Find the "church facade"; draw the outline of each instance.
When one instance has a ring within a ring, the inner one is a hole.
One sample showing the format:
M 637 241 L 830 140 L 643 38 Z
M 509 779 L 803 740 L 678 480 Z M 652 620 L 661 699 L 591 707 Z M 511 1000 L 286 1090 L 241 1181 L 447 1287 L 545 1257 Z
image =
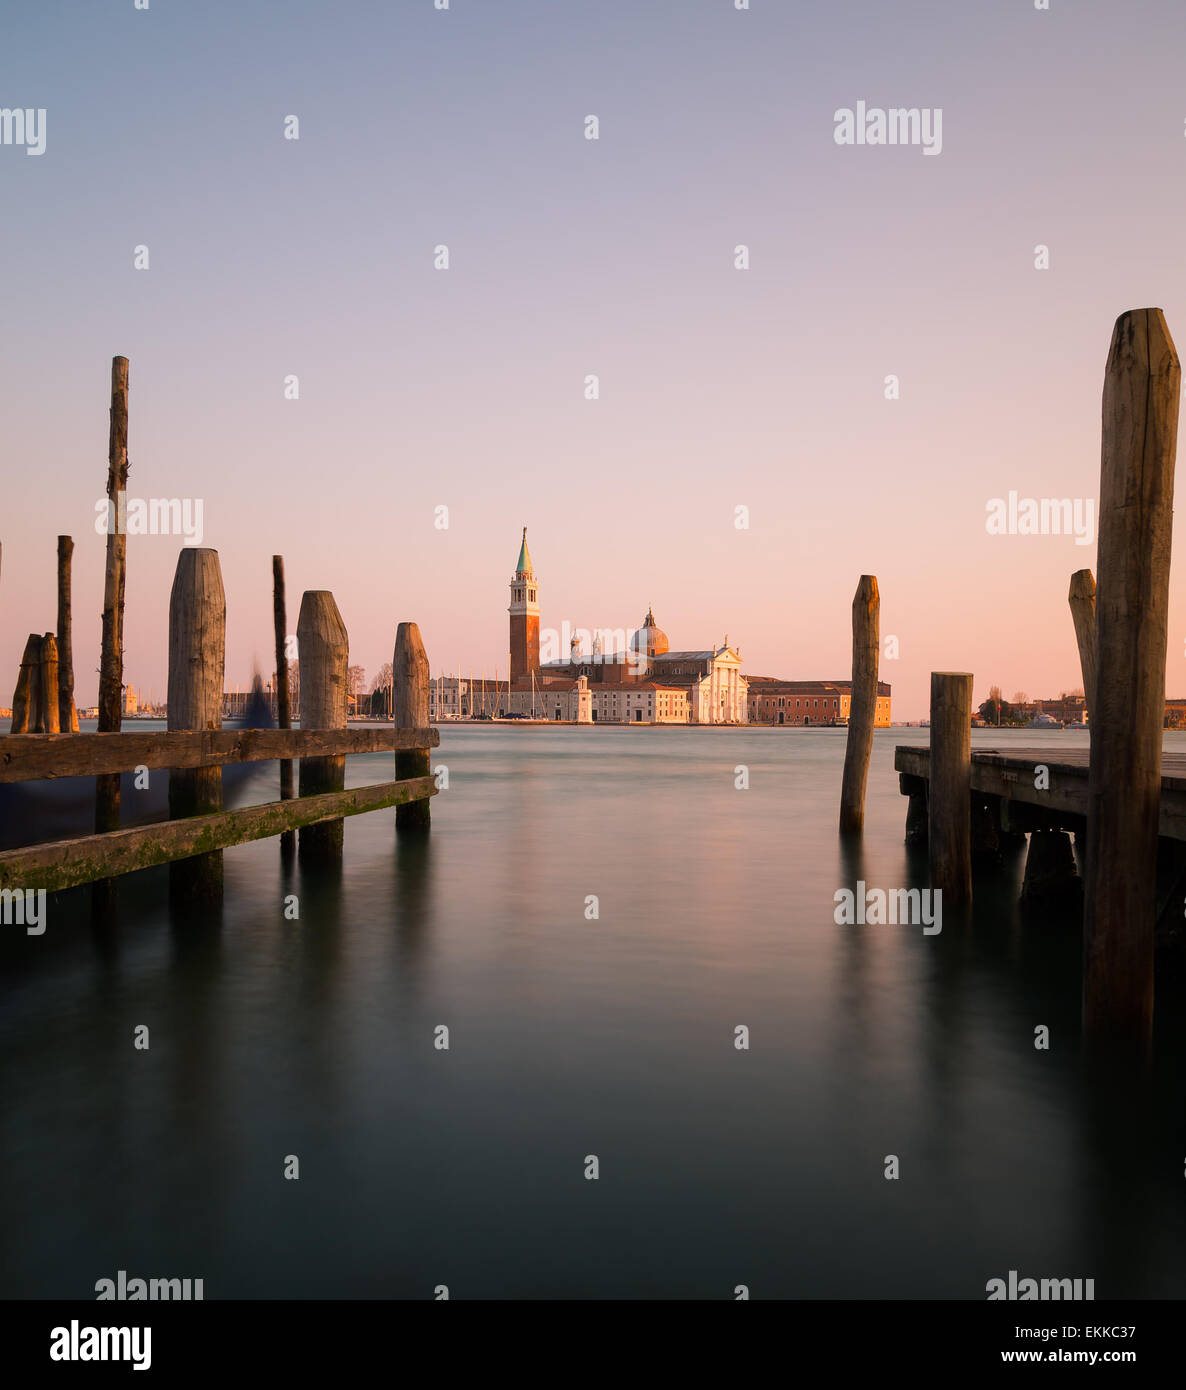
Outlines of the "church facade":
M 667 724 L 741 724 L 748 721 L 748 692 L 739 652 L 727 643 L 696 650 L 671 651 L 666 634 L 658 627 L 650 608 L 639 628 L 628 636 L 623 649 L 603 650 L 600 637 L 594 636 L 590 653 L 583 652 L 578 638 L 573 638 L 567 659 L 540 661 L 539 590 L 524 527 L 519 555 L 510 583 L 509 626 L 510 680 L 503 687 L 475 688 L 469 703 L 476 713 L 489 712 L 494 718 L 518 715 L 567 722 Z M 455 696 L 455 707 L 465 708 L 464 698 Z

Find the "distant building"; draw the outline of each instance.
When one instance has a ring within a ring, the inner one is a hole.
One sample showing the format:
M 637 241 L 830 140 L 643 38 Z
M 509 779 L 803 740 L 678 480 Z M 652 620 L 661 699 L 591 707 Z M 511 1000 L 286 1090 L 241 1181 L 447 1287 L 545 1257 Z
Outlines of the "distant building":
M 123 687 L 123 713 L 127 715 L 133 715 L 138 713 L 139 708 L 137 692 L 135 687 L 131 685 L 127 685 Z
M 794 681 L 762 676 L 750 676 L 749 681 L 749 722 L 754 724 L 799 725 L 846 723 L 849 719 L 851 699 L 851 681 Z M 889 727 L 891 723 L 891 685 L 879 681 L 875 715 L 875 727 Z

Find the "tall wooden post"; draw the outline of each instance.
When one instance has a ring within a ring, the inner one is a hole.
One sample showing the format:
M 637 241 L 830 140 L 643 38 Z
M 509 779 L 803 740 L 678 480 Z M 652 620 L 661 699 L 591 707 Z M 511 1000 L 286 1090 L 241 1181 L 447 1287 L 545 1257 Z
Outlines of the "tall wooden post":
M 429 664 L 417 623 L 400 622 L 397 629 L 393 661 L 393 707 L 395 728 L 429 728 Z M 426 797 L 396 807 L 397 832 L 424 832 L 430 828 L 430 801 Z M 395 775 L 398 780 L 430 776 L 430 753 L 428 749 L 397 751 L 395 757 Z
M 277 727 L 283 729 L 291 729 L 288 678 L 286 600 L 283 556 L 276 555 L 272 557 L 274 600 L 273 605 L 275 654 Z M 283 801 L 293 797 L 293 763 L 291 759 L 282 759 L 280 763 L 280 796 Z M 287 831 L 281 835 L 282 856 L 290 856 L 295 847 L 295 832 Z
M 74 544 L 70 536 L 59 536 L 57 556 L 58 574 L 57 639 L 59 662 L 59 725 L 63 732 L 79 732 L 79 723 L 74 698 L 74 680 L 72 658 L 72 610 L 71 587 L 72 556 Z
M 123 630 L 126 552 L 126 513 L 129 364 L 126 358 L 117 356 L 112 359 L 108 475 L 107 479 L 108 517 L 97 728 L 99 732 L 119 732 L 122 720 Z M 117 773 L 97 776 L 95 828 L 98 833 L 118 829 L 120 818 L 120 778 Z M 92 908 L 99 917 L 110 913 L 115 903 L 115 880 L 105 879 L 92 884 Z
M 1071 578 L 1068 599 L 1071 610 L 1078 647 L 1089 721 L 1094 723 L 1095 707 L 1095 690 L 1097 670 L 1096 583 L 1090 568 L 1074 572 Z
M 932 889 L 943 891 L 944 905 L 961 905 L 971 900 L 971 775 L 970 742 L 973 678 L 969 673 L 931 672 L 930 733 L 929 856 Z
M 1114 328 L 1104 381 L 1096 618 L 1098 657 L 1090 758 L 1085 909 L 1084 1025 L 1088 1034 L 1148 1045 L 1152 1030 L 1157 848 L 1163 735 L 1173 488 L 1181 370 L 1177 354 L 1161 309 L 1139 309 L 1121 315 Z
M 346 729 L 346 695 L 348 664 L 348 634 L 331 591 L 306 591 L 303 596 L 297 626 L 301 684 L 300 701 L 302 730 Z M 299 831 L 299 855 L 302 862 L 340 864 L 343 845 L 343 821 L 339 819 L 303 828 Z M 300 759 L 299 794 L 304 796 L 345 789 L 345 757 L 337 756 Z
M 867 777 L 873 743 L 878 687 L 879 645 L 879 591 L 876 576 L 862 575 L 852 603 L 853 656 L 848 730 L 842 780 L 840 827 L 841 833 L 860 833 L 863 828 Z
M 23 653 L 16 687 L 13 696 L 10 732 L 16 734 L 34 732 L 37 714 L 34 683 L 39 683 L 41 636 L 30 633 Z
M 168 730 L 216 730 L 221 728 L 225 649 L 226 604 L 217 550 L 185 547 L 180 551 L 169 606 Z M 216 906 L 221 900 L 223 877 L 223 852 L 216 851 L 170 864 L 170 893 L 174 902 L 189 909 Z M 222 810 L 221 767 L 174 771 L 169 772 L 169 812 L 174 819 Z
M 57 643 L 53 633 L 47 633 L 41 638 L 40 655 L 39 709 L 37 720 L 38 732 L 56 734 L 60 732 L 59 711 L 59 663 Z

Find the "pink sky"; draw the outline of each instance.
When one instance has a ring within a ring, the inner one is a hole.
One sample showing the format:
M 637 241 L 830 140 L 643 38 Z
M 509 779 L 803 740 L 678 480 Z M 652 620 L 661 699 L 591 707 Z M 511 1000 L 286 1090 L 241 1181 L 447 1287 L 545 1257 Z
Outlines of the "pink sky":
M 75 536 L 75 674 L 80 704 L 95 699 L 104 547 L 92 524 L 105 479 L 110 356 L 131 358 L 130 496 L 202 498 L 206 544 L 220 550 L 228 602 L 228 686 L 271 671 L 270 555 L 286 556 L 292 629 L 303 588 L 332 589 L 368 676 L 390 657 L 397 621 L 418 620 L 434 671 L 506 672 L 508 583 L 525 523 L 540 581 L 543 624 L 624 627 L 653 611 L 677 649 L 731 638 L 749 673 L 816 679 L 848 676 L 851 596 L 863 571 L 880 579 L 883 633 L 898 636 L 900 658 L 882 663 L 898 720 L 925 716 L 931 669 L 972 670 L 978 703 L 993 683 L 1046 696 L 1081 684 L 1065 593 L 1072 570 L 1095 566 L 1095 549 L 1066 536 L 989 536 L 984 521 L 991 497 L 1097 497 L 1101 379 L 1114 317 L 1125 309 L 1156 304 L 1185 339 L 1186 114 L 1180 78 L 1186 19 L 1169 3 L 1017 7 L 844 4 L 805 16 L 706 4 L 605 7 L 595 15 L 532 3 L 398 15 L 367 5 L 277 28 L 221 2 L 199 13 L 133 12 L 114 27 L 84 9 L 69 32 L 22 14 L 0 70 L 3 101 L 48 109 L 46 154 L 0 147 L 10 258 L 5 312 L 0 704 L 8 704 L 26 634 L 54 628 L 56 534 Z M 129 539 L 126 681 L 165 690 L 167 606 L 178 538 Z M 943 109 L 943 150 L 837 147 L 832 114 L 859 101 Z M 1174 584 L 1167 684 L 1186 695 L 1186 606 Z M 301 115 L 301 140 L 282 139 L 285 114 Z M 599 374 L 601 400 L 583 400 L 585 374 Z M 732 269 L 736 244 L 749 244 L 752 269 Z M 135 245 L 150 246 L 151 269 L 132 270 Z M 1115 71 L 1142 73 L 1115 101 Z M 450 245 L 451 269 L 432 269 L 436 244 Z M 300 375 L 300 401 L 282 398 L 287 374 Z M 601 117 L 600 141 L 582 138 L 589 112 Z M 883 399 L 887 374 L 901 378 L 901 400 Z M 1050 246 L 1051 269 L 1034 270 L 1036 245 Z M 750 530 L 734 529 L 736 506 L 749 507 Z

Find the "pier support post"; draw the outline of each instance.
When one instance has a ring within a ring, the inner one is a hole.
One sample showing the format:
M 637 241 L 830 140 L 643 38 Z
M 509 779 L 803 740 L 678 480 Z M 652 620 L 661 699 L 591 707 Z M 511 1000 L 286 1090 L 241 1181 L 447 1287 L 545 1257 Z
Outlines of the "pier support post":
M 59 659 L 57 641 L 52 633 L 47 633 L 41 638 L 39 659 L 40 677 L 38 692 L 39 705 L 37 717 L 37 731 L 49 734 L 61 733 L 59 718 Z
M 346 728 L 346 702 L 348 662 L 348 634 L 333 596 L 330 591 L 307 591 L 303 594 L 297 629 L 299 655 L 301 728 L 320 730 Z M 299 833 L 299 857 L 303 863 L 340 864 L 343 846 L 343 820 L 339 819 L 303 828 Z M 299 795 L 304 796 L 345 789 L 345 756 L 301 758 L 299 777 Z
M 79 732 L 79 723 L 74 698 L 74 681 L 72 657 L 72 604 L 71 591 L 72 555 L 75 544 L 69 535 L 58 536 L 57 565 L 58 595 L 57 608 L 57 640 L 59 660 L 59 726 L 63 732 Z
M 1073 903 L 1077 906 L 1081 904 L 1082 883 L 1079 877 L 1069 834 L 1061 829 L 1036 829 L 1031 832 L 1021 892 L 1021 901 L 1043 906 L 1057 906 Z
M 288 680 L 286 600 L 283 556 L 276 555 L 272 557 L 274 598 L 273 607 L 274 627 L 277 728 L 291 729 Z M 293 797 L 293 763 L 291 759 L 281 759 L 280 764 L 280 796 L 283 801 Z M 295 848 L 295 832 L 287 831 L 280 836 L 282 858 L 289 859 Z
M 971 900 L 971 774 L 970 741 L 973 676 L 967 673 L 932 672 L 930 710 L 930 767 L 929 856 L 932 889 L 942 891 L 945 905 L 961 905 Z
M 879 637 L 879 591 L 876 576 L 862 575 L 859 581 L 852 605 L 852 668 L 849 719 L 842 782 L 840 817 L 840 833 L 861 833 L 863 826 L 868 769 L 873 743 L 878 685 Z
M 225 647 L 225 599 L 218 553 L 212 549 L 185 547 L 179 554 L 170 600 L 169 617 L 168 730 L 221 729 Z M 190 910 L 217 906 L 221 900 L 223 877 L 223 852 L 216 851 L 170 864 L 170 893 L 174 903 Z M 187 770 L 172 770 L 169 775 L 169 812 L 173 819 L 222 810 L 221 767 Z
M 1071 578 L 1068 599 L 1071 610 L 1079 653 L 1089 723 L 1094 720 L 1097 665 L 1096 601 L 1097 586 L 1090 568 L 1074 572 Z
M 417 623 L 401 622 L 397 629 L 393 660 L 393 698 L 395 728 L 427 728 L 429 724 L 429 664 Z M 396 832 L 424 832 L 430 828 L 430 801 L 426 798 L 399 805 L 396 809 Z M 398 780 L 430 776 L 430 750 L 398 750 L 395 755 L 395 775 Z
M 1122 313 L 1114 328 L 1104 381 L 1096 615 L 1098 658 L 1090 756 L 1085 914 L 1084 1026 L 1089 1036 L 1130 1041 L 1145 1049 L 1152 1034 L 1157 847 L 1162 756 L 1173 491 L 1181 368 L 1162 310 L 1145 308 Z
M 16 687 L 13 694 L 10 733 L 22 734 L 36 731 L 32 728 L 36 721 L 35 684 L 39 685 L 40 655 L 41 637 L 30 633 L 23 653 Z

